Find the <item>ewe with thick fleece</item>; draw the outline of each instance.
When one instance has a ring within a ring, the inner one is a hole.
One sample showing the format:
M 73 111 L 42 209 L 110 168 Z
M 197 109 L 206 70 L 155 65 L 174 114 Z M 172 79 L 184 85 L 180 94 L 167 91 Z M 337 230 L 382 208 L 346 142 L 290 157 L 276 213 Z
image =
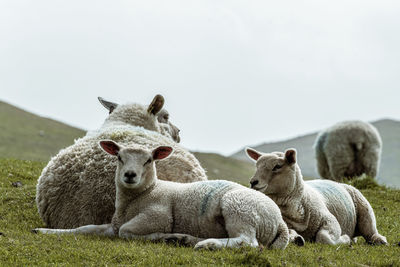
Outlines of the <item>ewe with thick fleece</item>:
M 174 147 L 176 152 L 165 161 L 157 162 L 157 169 L 160 179 L 167 180 L 174 180 L 182 182 L 192 182 L 207 179 L 204 171 L 195 157 L 189 152 L 174 142 L 170 137 L 175 135 L 175 140 L 179 141 L 178 129 L 168 122 L 168 118 L 159 118 L 158 113 L 165 114 L 161 109 L 164 101 L 162 96 L 157 95 L 149 106 L 135 104 L 119 105 L 99 99 L 109 109 L 110 114 L 100 129 L 89 133 L 83 138 L 76 140 L 75 144 L 60 151 L 48 164 L 44 169 L 38 181 L 36 200 L 40 216 L 49 228 L 71 228 L 89 224 L 101 224 L 110 222 L 115 210 L 114 200 L 115 196 L 115 185 L 114 180 L 116 165 L 116 159 L 104 153 L 98 146 L 98 142 L 103 139 L 111 139 L 124 144 L 136 144 L 149 149 L 165 144 Z M 160 119 L 165 121 L 160 123 Z
M 321 132 L 317 138 L 314 146 L 316 155 L 318 173 L 324 178 L 336 181 L 342 181 L 343 178 L 353 178 L 365 174 L 372 177 L 376 177 L 378 171 L 381 152 L 382 141 L 378 131 L 374 126 L 369 123 L 358 121 L 346 121 L 337 124 Z
M 304 182 L 296 157 L 296 150 L 290 149 L 284 153 L 276 152 L 264 154 L 248 147 L 246 151 L 249 157 L 256 161 L 257 170 L 250 182 L 252 188 L 264 193 L 275 201 L 281 209 L 282 215 L 289 228 L 293 229 L 307 240 L 322 243 L 333 244 L 350 243 L 350 238 L 361 235 L 365 238 L 368 243 L 377 244 L 386 244 L 386 238 L 378 233 L 376 226 L 376 219 L 372 208 L 366 198 L 355 188 L 349 185 L 326 180 L 316 180 Z
M 157 179 L 154 161 L 168 157 L 172 151 L 172 147 L 164 146 L 159 147 L 151 151 L 136 147 L 123 147 L 112 141 L 101 141 L 100 145 L 105 151 L 118 158 L 118 164 L 115 175 L 115 181 L 117 190 L 116 199 L 116 210 L 111 224 L 101 225 L 90 225 L 72 229 L 52 229 L 38 228 L 36 232 L 49 233 L 89 233 L 109 235 L 118 235 L 125 238 L 157 240 L 167 240 L 174 239 L 186 245 L 195 245 L 195 248 L 211 248 L 236 247 L 247 245 L 254 247 L 262 244 L 270 247 L 283 249 L 287 246 L 289 235 L 287 226 L 283 220 L 278 207 L 272 200 L 263 194 L 229 181 L 203 181 L 186 184 L 159 180 Z

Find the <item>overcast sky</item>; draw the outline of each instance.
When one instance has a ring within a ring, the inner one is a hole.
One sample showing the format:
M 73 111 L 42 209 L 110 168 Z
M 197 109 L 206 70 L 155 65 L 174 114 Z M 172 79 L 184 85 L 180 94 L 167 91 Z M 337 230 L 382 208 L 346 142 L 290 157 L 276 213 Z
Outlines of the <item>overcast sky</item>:
M 118 103 L 134 102 L 149 104 L 156 92 L 164 95 L 171 119 L 182 131 L 182 144 L 192 150 L 213 151 L 228 155 L 244 146 L 285 139 L 319 130 L 339 121 L 348 119 L 375 120 L 382 118 L 400 119 L 400 0 L 368 1 L 364 0 L 310 1 L 217 1 L 151 1 L 115 1 L 0 0 L 0 99 L 40 115 L 53 118 L 84 129 L 96 129 L 102 124 L 108 112 L 97 102 L 97 95 Z

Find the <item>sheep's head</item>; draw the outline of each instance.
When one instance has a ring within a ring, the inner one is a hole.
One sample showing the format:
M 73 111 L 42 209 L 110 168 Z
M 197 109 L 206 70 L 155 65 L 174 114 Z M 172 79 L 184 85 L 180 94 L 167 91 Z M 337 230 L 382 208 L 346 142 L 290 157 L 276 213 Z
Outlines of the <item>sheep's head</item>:
M 256 162 L 256 172 L 250 181 L 251 187 L 268 195 L 284 196 L 292 192 L 297 183 L 295 182 L 298 178 L 297 171 L 299 171 L 296 161 L 296 149 L 289 149 L 285 151 L 285 153 L 280 152 L 266 153 L 262 153 L 250 148 L 246 148 L 246 152 L 249 157 Z
M 104 140 L 99 142 L 100 147 L 106 152 L 118 158 L 118 163 L 116 173 L 116 184 L 125 188 L 132 189 L 137 189 L 146 188 L 155 181 L 156 177 L 155 165 L 154 162 L 168 157 L 172 152 L 174 148 L 167 146 L 162 146 L 155 148 L 152 152 L 141 148 L 131 147 L 124 147 L 111 140 Z
M 107 119 L 109 121 L 114 121 L 123 122 L 135 126 L 140 126 L 148 130 L 155 131 L 172 138 L 176 142 L 180 143 L 179 129 L 169 121 L 169 112 L 163 109 L 164 101 L 164 97 L 160 95 L 156 95 L 148 106 L 145 106 L 137 104 L 120 105 L 106 100 L 100 97 L 98 98 L 101 104 L 108 110 L 110 115 Z

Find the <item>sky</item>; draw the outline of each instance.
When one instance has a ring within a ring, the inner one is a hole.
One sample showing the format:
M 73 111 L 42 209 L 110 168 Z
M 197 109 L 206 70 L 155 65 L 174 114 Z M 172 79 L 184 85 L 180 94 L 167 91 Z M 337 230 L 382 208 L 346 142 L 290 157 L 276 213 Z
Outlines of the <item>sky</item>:
M 371 121 L 386 118 L 400 120 L 400 1 L 339 0 L 335 1 L 316 0 L 258 1 L 210 0 L 198 1 L 182 0 L 159 1 L 49 0 L 1 0 L 0 5 L 0 99 L 42 116 L 49 117 L 86 130 L 98 129 L 108 114 L 98 102 L 98 96 L 117 103 L 135 102 L 149 105 L 155 94 L 160 93 L 166 98 L 165 107 L 169 112 L 171 121 L 181 129 L 182 145 L 192 150 L 216 152 L 228 155 L 246 146 L 287 139 L 320 130 L 342 120 L 357 119 Z

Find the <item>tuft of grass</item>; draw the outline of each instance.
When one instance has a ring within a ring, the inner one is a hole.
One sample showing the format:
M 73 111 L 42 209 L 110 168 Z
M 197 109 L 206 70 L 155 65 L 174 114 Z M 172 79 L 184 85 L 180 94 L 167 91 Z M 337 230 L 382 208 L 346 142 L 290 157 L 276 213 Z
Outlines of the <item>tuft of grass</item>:
M 385 189 L 386 187 L 383 185 L 379 185 L 375 179 L 369 176 L 362 176 L 356 178 L 347 180 L 345 181 L 344 182 L 355 187 L 360 190 L 365 189 L 377 189 L 381 188 Z
M 400 246 L 396 245 L 400 242 L 400 224 L 399 219 L 400 191 L 382 187 L 363 189 L 362 191 L 373 207 L 377 218 L 377 223 L 380 233 L 386 236 L 389 242 L 389 246 L 369 246 L 361 237 L 357 244 L 351 245 L 333 246 L 307 243 L 304 247 L 297 247 L 291 244 L 284 250 L 275 250 L 256 248 L 223 249 L 219 251 L 195 251 L 191 248 L 155 243 L 85 235 L 47 235 L 31 233 L 31 229 L 45 226 L 39 217 L 35 203 L 35 191 L 37 179 L 45 163 L 6 159 L 0 159 L 0 233 L 0 266 L 46 266 L 50 265 L 65 266 L 122 266 L 126 265 L 147 266 L 193 265 L 200 266 L 348 266 L 400 266 Z M 22 186 L 15 187 L 12 183 L 20 180 Z

